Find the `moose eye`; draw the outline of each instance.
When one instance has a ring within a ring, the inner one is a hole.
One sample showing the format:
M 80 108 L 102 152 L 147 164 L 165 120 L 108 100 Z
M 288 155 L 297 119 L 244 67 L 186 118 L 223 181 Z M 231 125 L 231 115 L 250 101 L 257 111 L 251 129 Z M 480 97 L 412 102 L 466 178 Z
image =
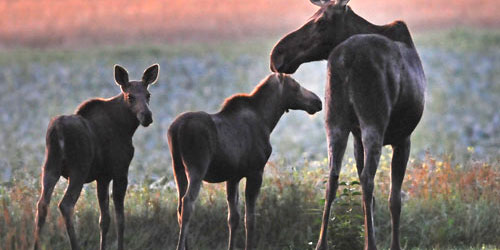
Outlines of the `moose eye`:
M 147 94 L 146 97 L 149 102 L 151 95 L 151 94 Z
M 135 101 L 135 97 L 131 95 L 129 95 L 128 98 L 129 102 L 134 102 Z
M 324 25 L 325 23 L 325 19 L 324 18 L 320 18 L 316 20 L 316 23 L 319 25 Z

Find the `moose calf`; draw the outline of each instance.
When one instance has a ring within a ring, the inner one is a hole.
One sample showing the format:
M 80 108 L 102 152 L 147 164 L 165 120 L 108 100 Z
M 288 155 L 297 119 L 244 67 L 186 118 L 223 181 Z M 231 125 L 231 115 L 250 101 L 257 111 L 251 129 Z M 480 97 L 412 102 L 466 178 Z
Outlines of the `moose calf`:
M 235 238 L 235 231 L 239 223 L 240 217 L 238 207 L 238 187 L 241 179 L 246 178 L 245 198 L 246 202 L 246 249 L 252 249 L 255 224 L 255 204 L 262 182 L 263 170 L 272 150 L 270 143 L 270 134 L 283 114 L 290 109 L 304 110 L 310 114 L 314 114 L 322 109 L 322 104 L 319 98 L 312 92 L 302 87 L 290 76 L 283 74 L 271 74 L 256 87 L 251 94 L 237 94 L 226 100 L 222 108 L 218 113 L 210 114 L 203 112 L 190 112 L 184 113 L 177 117 L 168 130 L 168 139 L 178 191 L 178 219 L 180 231 L 177 250 L 187 250 L 187 237 L 189 221 L 194 207 L 194 202 L 199 192 L 202 180 L 212 183 L 226 182 L 227 191 L 229 238 L 228 248 L 233 250 Z
M 85 183 L 97 181 L 97 193 L 100 210 L 100 250 L 106 249 L 106 235 L 108 231 L 110 222 L 109 207 L 109 183 L 113 179 L 113 198 L 116 216 L 118 233 L 118 249 L 123 250 L 124 216 L 124 198 L 127 187 L 128 168 L 134 153 L 132 137 L 139 125 L 146 127 L 152 123 L 152 114 L 148 106 L 150 97 L 148 87 L 157 81 L 159 73 L 159 65 L 155 64 L 146 69 L 141 81 L 129 81 L 128 72 L 121 66 L 115 64 L 114 71 L 115 82 L 121 87 L 121 94 L 108 99 L 91 99 L 81 104 L 73 115 L 63 115 L 52 119 L 47 130 L 45 160 L 42 170 L 42 190 L 37 209 L 34 250 L 40 248 L 40 233 L 46 219 L 48 207 L 54 187 L 61 176 L 68 180 L 68 186 L 59 207 L 65 222 L 72 249 L 79 249 L 72 218 L 75 204 Z

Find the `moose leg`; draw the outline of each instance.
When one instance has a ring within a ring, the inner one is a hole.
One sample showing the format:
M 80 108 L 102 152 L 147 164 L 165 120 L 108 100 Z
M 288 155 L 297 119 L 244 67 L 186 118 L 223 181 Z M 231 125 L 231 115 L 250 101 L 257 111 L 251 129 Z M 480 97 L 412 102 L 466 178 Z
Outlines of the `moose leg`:
M 174 162 L 173 171 L 174 169 L 174 174 L 177 186 L 178 194 L 178 200 L 177 213 L 178 223 L 180 227 L 181 225 L 182 211 L 182 201 L 187 189 L 188 183 L 184 167 L 182 161 L 178 163 Z
M 36 225 L 35 234 L 35 239 L 34 248 L 35 250 L 39 249 L 39 245 L 40 235 L 42 228 L 46 220 L 48 210 L 48 206 L 50 202 L 53 190 L 56 184 L 60 177 L 60 164 L 56 162 L 51 155 L 48 155 L 45 163 L 43 168 L 42 179 L 42 189 L 40 198 L 37 204 L 37 211 L 35 225 Z
M 361 137 L 360 135 L 354 135 L 353 145 L 354 147 L 354 154 L 358 176 L 359 178 L 361 175 L 362 171 L 364 167 L 364 150 Z
M 255 220 L 255 208 L 256 200 L 258 196 L 262 182 L 262 172 L 258 175 L 247 178 L 245 190 L 245 215 L 246 237 L 246 250 L 254 249 Z
M 361 135 L 354 135 L 353 146 L 354 144 L 354 154 L 358 176 L 360 178 L 361 178 L 361 174 L 364 167 L 364 150 L 362 142 Z M 374 195 L 373 197 L 373 206 L 375 209 L 376 205 L 376 201 Z
M 178 241 L 177 250 L 187 250 L 187 236 L 190 218 L 192 213 L 194 209 L 194 203 L 199 193 L 200 187 L 201 189 L 202 177 L 198 173 L 194 173 L 190 172 L 189 175 L 189 182 L 187 190 L 182 200 L 182 206 L 181 219 L 180 232 Z
M 185 196 L 188 185 L 188 181 L 184 169 L 183 165 L 180 166 L 183 168 L 178 168 L 174 164 L 174 173 L 176 181 L 178 193 L 178 200 L 177 215 L 179 228 L 181 228 L 182 222 L 182 215 L 183 201 L 183 197 Z M 187 242 L 184 243 L 186 249 L 188 249 Z
M 236 230 L 239 224 L 240 218 L 239 209 L 238 211 L 239 194 L 238 192 L 239 180 L 230 180 L 226 182 L 227 195 L 228 211 L 228 218 L 229 236 L 228 249 L 231 250 L 235 247 L 235 240 Z
M 365 152 L 365 160 L 364 158 L 365 165 L 362 171 L 360 178 L 363 194 L 363 199 L 365 218 L 365 249 L 372 250 L 377 249 L 376 247 L 375 234 L 373 220 L 373 202 L 374 180 L 380 157 L 383 141 L 383 136 L 379 129 L 369 127 L 362 129 L 362 139 Z
M 71 174 L 68 180 L 69 183 L 62 200 L 59 204 L 59 208 L 64 219 L 66 226 L 68 235 L 70 240 L 72 250 L 80 249 L 77 240 L 73 221 L 74 207 L 80 195 L 84 182 L 84 175 L 79 172 L 74 172 L 76 173 Z M 85 169 L 85 167 L 80 168 Z
M 104 250 L 106 247 L 106 238 L 109 228 L 110 221 L 109 204 L 109 186 L 110 180 L 97 180 L 97 195 L 99 203 L 100 213 L 99 223 L 100 227 L 100 250 Z
M 117 230 L 118 250 L 123 250 L 124 228 L 125 224 L 124 209 L 124 200 L 127 188 L 128 182 L 127 177 L 118 178 L 113 180 L 113 201 L 115 209 L 116 222 L 117 226 Z
M 338 181 L 341 169 L 342 159 L 344 155 L 349 133 L 349 131 L 347 130 L 335 127 L 331 128 L 330 129 L 327 124 L 327 132 L 329 163 L 329 177 L 326 189 L 325 201 L 322 220 L 322 224 L 319 238 L 318 242 L 316 246 L 316 250 L 327 250 L 327 232 L 331 205 L 336 196 L 336 194 L 338 187 Z
M 392 224 L 392 235 L 391 250 L 397 250 L 401 249 L 400 245 L 399 236 L 400 219 L 401 207 L 401 188 L 404 177 L 409 156 L 411 144 L 409 136 L 401 143 L 393 146 L 393 156 L 391 166 L 391 191 L 389 201 L 389 206 L 391 214 Z

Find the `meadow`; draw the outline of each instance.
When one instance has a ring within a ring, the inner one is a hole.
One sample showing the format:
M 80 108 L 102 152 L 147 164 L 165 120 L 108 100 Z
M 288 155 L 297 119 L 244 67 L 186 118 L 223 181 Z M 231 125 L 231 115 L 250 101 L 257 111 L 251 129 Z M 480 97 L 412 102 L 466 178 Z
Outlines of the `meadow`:
M 126 249 L 171 249 L 175 246 L 178 230 L 175 208 L 177 200 L 165 132 L 175 117 L 182 112 L 192 110 L 217 111 L 225 98 L 237 92 L 248 92 L 269 73 L 268 54 L 277 38 L 231 41 L 194 42 L 68 49 L 13 49 L 0 51 L 0 150 L 0 245 L 4 249 L 26 249 L 31 245 L 35 208 L 40 186 L 39 177 L 44 154 L 45 131 L 51 116 L 73 112 L 79 103 L 91 97 L 110 97 L 120 93 L 113 81 L 112 67 L 116 62 L 128 68 L 132 79 L 139 78 L 147 65 L 158 62 L 161 66 L 159 82 L 150 88 L 154 122 L 149 128 L 140 128 L 133 139 L 136 149 L 129 173 L 130 186 L 126 198 Z M 407 249 L 498 249 L 500 245 L 500 114 L 500 31 L 461 28 L 437 32 L 418 33 L 415 38 L 428 80 L 427 101 L 423 119 L 413 135 L 412 154 L 404 184 L 404 202 L 402 214 L 402 245 Z M 327 173 L 326 146 L 322 112 L 313 116 L 296 110 L 284 115 L 272 135 L 273 153 L 265 171 L 265 182 L 257 203 L 258 221 L 258 249 L 312 249 L 318 236 Z M 363 242 L 362 212 L 352 150 L 350 145 L 345 156 L 340 188 L 332 216 L 330 242 L 333 249 L 360 249 Z M 190 232 L 190 243 L 196 249 L 225 249 L 227 241 L 225 189 L 223 184 L 206 184 L 202 188 Z M 75 219 L 80 242 L 85 249 L 96 249 L 99 241 L 97 202 L 94 183 L 85 187 L 76 208 Z M 385 147 L 376 181 L 377 203 L 375 215 L 379 247 L 386 250 L 390 243 L 390 224 L 387 204 L 391 150 Z M 66 185 L 62 177 L 55 191 L 43 236 L 45 249 L 68 249 L 64 224 L 56 205 L 60 199 Z M 304 64 L 294 76 L 302 85 L 323 97 L 326 77 L 326 62 Z M 238 234 L 238 246 L 243 248 L 244 236 L 241 222 Z M 114 240 L 113 222 L 109 237 Z M 240 205 L 243 214 L 243 199 Z

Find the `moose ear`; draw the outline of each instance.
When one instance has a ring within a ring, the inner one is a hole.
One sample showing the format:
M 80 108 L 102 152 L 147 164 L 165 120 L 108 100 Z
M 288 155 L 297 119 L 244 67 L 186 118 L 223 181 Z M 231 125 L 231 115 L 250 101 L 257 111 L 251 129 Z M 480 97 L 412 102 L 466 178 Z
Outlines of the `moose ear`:
M 336 6 L 341 7 L 345 7 L 350 0 L 336 0 Z
M 310 0 L 312 4 L 313 3 L 315 5 L 319 6 L 323 6 L 329 2 L 331 1 L 329 0 Z
M 117 64 L 114 67 L 114 76 L 116 84 L 122 87 L 127 87 L 129 83 L 129 79 L 127 70 L 121 66 Z
M 277 73 L 277 77 L 280 84 L 284 83 L 286 74 L 282 73 Z
M 159 64 L 156 64 L 152 65 L 144 71 L 142 79 L 144 85 L 145 84 L 147 86 L 151 84 L 153 84 L 158 80 L 160 68 Z

